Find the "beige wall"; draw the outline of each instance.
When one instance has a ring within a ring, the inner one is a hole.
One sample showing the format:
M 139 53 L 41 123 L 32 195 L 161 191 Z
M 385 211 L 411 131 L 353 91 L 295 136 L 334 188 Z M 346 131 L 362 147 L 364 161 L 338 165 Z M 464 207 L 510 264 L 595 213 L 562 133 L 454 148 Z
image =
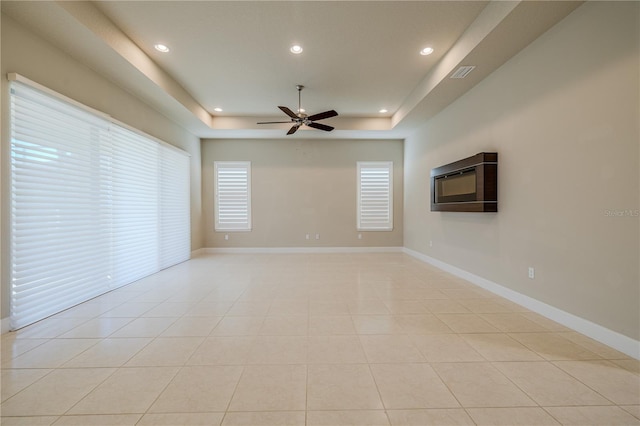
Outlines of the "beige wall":
M 636 2 L 586 3 L 429 122 L 405 142 L 405 246 L 460 268 L 637 340 L 640 336 L 639 218 L 637 212 L 640 207 L 639 120 L 639 27 L 640 5 Z M 499 154 L 499 213 L 493 214 L 429 212 L 429 169 L 481 152 L 496 150 Z M 535 280 L 527 279 L 528 266 L 535 266 Z M 608 212 L 619 212 L 624 216 L 610 216 Z
M 403 150 L 402 141 L 337 140 L 309 140 L 284 137 L 278 140 L 202 140 L 203 207 L 205 247 L 382 247 L 403 246 L 403 214 L 402 210 L 403 190 Z M 213 207 L 213 161 L 252 161 L 252 210 L 253 230 L 249 232 L 214 232 Z M 391 160 L 394 164 L 394 230 L 389 232 L 361 232 L 362 240 L 357 239 L 356 220 L 356 161 L 378 161 Z M 312 239 L 306 241 L 305 234 L 311 234 Z M 320 240 L 313 239 L 316 233 L 320 234 Z M 229 240 L 224 240 L 224 234 L 229 234 Z
M 191 154 L 191 207 L 192 249 L 202 248 L 201 207 L 200 142 L 198 138 L 139 100 L 39 37 L 25 29 L 12 19 L 3 15 L 1 26 L 1 61 L 2 137 L 1 164 L 2 196 L 0 200 L 2 204 L 2 300 L 0 318 L 6 318 L 9 314 L 9 292 L 7 255 L 8 199 L 8 176 L 9 128 L 4 124 L 8 122 L 8 82 L 5 75 L 9 72 L 15 72 L 93 108 L 102 111 L 123 122 L 183 149 Z

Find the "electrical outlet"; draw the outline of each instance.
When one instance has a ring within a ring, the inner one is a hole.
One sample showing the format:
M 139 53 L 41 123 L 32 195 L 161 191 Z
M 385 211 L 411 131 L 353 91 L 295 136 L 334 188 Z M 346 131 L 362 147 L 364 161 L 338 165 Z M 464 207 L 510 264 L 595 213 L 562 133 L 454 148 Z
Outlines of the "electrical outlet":
M 315 239 L 318 240 L 320 239 L 320 234 L 315 234 Z
M 225 240 L 229 240 L 229 235 L 227 234 L 225 234 L 224 238 Z
M 358 235 L 358 239 L 361 240 L 362 238 L 362 234 L 359 233 Z
M 429 240 L 429 247 L 433 247 L 433 241 L 431 240 Z
M 306 240 L 309 240 L 310 238 L 310 234 L 306 234 L 305 236 Z
M 535 278 L 535 271 L 534 267 L 529 267 L 528 270 L 528 278 L 533 279 Z

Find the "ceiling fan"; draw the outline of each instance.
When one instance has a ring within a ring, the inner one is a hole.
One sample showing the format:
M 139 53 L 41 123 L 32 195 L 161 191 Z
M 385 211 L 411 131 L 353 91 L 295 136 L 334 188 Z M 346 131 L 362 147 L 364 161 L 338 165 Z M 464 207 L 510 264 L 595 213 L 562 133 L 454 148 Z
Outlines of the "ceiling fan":
M 302 85 L 297 85 L 296 87 L 298 91 L 298 112 L 297 114 L 287 107 L 283 106 L 278 106 L 278 108 L 290 117 L 290 121 L 257 122 L 257 124 L 291 123 L 293 123 L 293 125 L 286 134 L 289 135 L 293 134 L 298 130 L 300 126 L 305 125 L 317 129 L 327 131 L 332 131 L 334 127 L 314 122 L 316 121 L 337 116 L 339 115 L 335 110 L 331 110 L 312 115 L 308 115 L 302 112 L 300 104 L 301 91 L 305 87 Z

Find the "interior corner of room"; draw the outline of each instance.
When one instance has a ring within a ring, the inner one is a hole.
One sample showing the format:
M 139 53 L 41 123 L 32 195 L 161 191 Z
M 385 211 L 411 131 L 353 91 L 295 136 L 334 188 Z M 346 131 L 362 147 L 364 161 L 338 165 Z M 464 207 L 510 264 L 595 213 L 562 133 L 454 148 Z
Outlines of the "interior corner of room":
M 400 251 L 474 283 L 636 358 L 640 358 L 640 87 L 640 3 L 634 2 L 480 2 L 469 18 L 468 31 L 427 69 L 414 75 L 415 84 L 392 115 L 346 114 L 325 121 L 337 125 L 331 135 L 309 128 L 288 137 L 283 127 L 257 128 L 253 115 L 213 113 L 213 105 L 201 106 L 187 82 L 178 83 L 162 65 L 125 36 L 126 21 L 119 30 L 113 22 L 120 18 L 116 5 L 60 2 L 37 3 L 2 1 L 1 200 L 1 303 L 2 333 L 8 332 L 11 294 L 10 222 L 11 140 L 9 73 L 15 73 L 188 153 L 190 252 L 289 252 Z M 498 210 L 495 214 L 431 211 L 430 170 L 482 152 L 498 152 Z M 247 230 L 216 229 L 214 162 L 251 162 L 251 226 Z M 357 162 L 393 162 L 389 182 L 392 193 L 392 226 L 379 230 L 359 230 L 357 224 Z M 448 78 L 457 54 L 455 65 L 493 55 L 493 69 L 474 69 L 464 90 L 452 86 Z M 534 37 L 534 26 L 517 27 L 543 5 L 566 9 L 563 15 Z M 304 99 L 318 99 L 319 110 L 331 108 L 333 99 L 350 87 L 327 88 L 328 96 L 308 88 Z M 282 87 L 284 101 L 268 99 L 277 118 L 276 102 L 295 106 L 293 86 L 301 81 Z M 478 35 L 494 19 L 492 31 Z M 55 26 L 69 25 L 67 34 Z

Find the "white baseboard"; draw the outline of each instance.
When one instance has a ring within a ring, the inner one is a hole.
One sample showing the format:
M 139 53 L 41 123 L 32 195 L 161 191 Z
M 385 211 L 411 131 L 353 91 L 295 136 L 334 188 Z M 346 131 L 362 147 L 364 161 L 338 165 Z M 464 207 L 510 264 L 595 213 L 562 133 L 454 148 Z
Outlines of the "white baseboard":
M 191 251 L 191 257 L 197 257 L 201 255 L 206 254 L 205 250 L 207 250 L 203 248 L 199 248 L 201 249 L 198 249 Z
M 4 318 L 0 319 L 0 334 L 4 334 L 10 331 L 10 318 L 6 317 L 8 318 Z
M 640 342 L 629 337 L 567 312 L 493 282 L 464 270 L 408 248 L 404 248 L 403 252 L 415 258 L 466 280 L 482 288 L 507 299 L 528 309 L 613 348 L 636 359 L 640 359 Z
M 382 253 L 403 253 L 403 247 L 255 247 L 253 248 L 203 248 L 198 250 L 198 254 L 287 254 L 314 253 Z

